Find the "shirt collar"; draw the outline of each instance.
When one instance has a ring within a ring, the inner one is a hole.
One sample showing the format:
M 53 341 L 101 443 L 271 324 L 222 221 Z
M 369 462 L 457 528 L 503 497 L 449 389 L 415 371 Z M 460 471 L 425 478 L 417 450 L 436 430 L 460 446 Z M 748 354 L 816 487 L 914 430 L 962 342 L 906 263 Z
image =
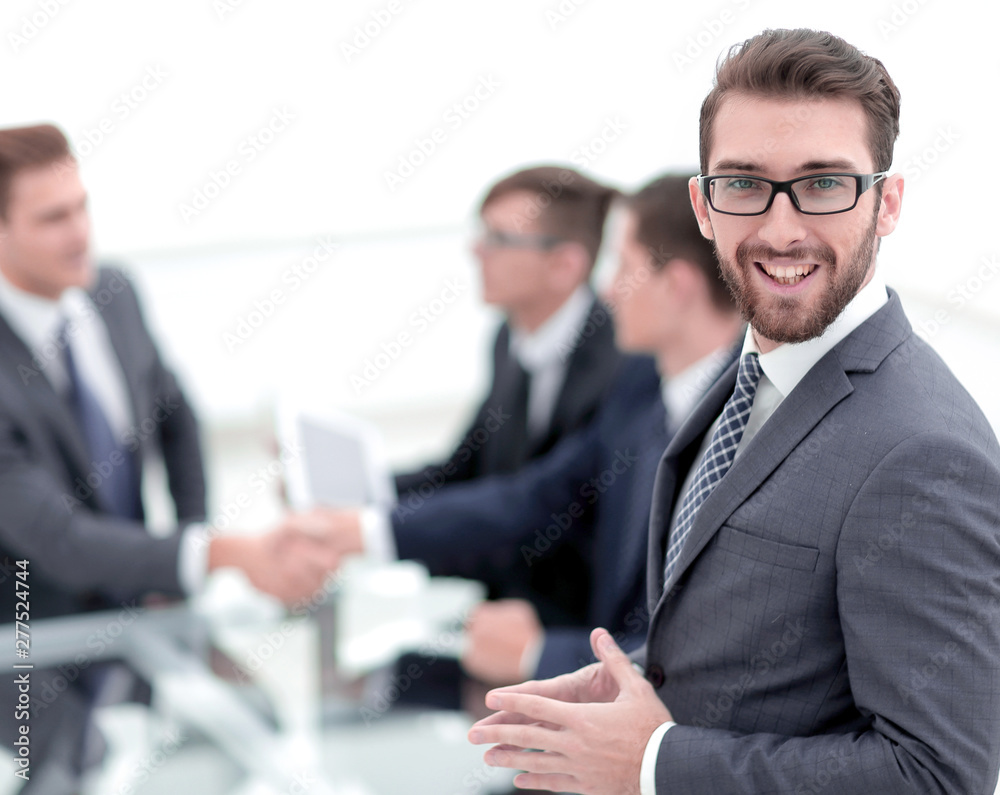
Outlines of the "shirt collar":
M 785 343 L 768 353 L 758 355 L 762 371 L 783 396 L 787 396 L 816 363 L 841 341 L 881 308 L 888 300 L 886 286 L 877 271 L 870 281 L 856 294 L 833 323 L 818 337 L 799 343 Z M 751 352 L 759 352 L 751 328 L 748 327 L 741 355 Z
M 672 377 L 661 379 L 661 393 L 667 416 L 668 427 L 673 428 L 679 427 L 732 359 L 732 346 L 719 349 L 697 361 Z
M 0 272 L 0 309 L 8 323 L 30 350 L 40 350 L 46 343 L 54 338 L 63 320 L 64 312 L 62 298 L 54 300 L 25 291 L 11 284 L 4 275 Z
M 511 327 L 510 342 L 510 350 L 526 370 L 535 372 L 547 366 L 565 360 L 564 351 L 573 347 L 593 303 L 594 296 L 588 285 L 580 285 L 554 314 L 537 329 L 530 333 Z

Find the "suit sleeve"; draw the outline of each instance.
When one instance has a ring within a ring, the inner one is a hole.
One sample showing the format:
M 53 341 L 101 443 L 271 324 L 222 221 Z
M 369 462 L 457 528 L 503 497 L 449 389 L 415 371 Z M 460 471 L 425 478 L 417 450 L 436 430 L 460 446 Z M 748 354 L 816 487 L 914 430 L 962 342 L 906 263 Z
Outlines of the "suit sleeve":
M 875 466 L 850 505 L 837 545 L 836 611 L 846 646 L 845 664 L 854 701 L 868 725 L 850 733 L 794 737 L 763 733 L 739 734 L 723 730 L 678 725 L 665 735 L 657 759 L 657 793 L 724 793 L 835 792 L 841 795 L 879 793 L 993 793 L 1000 759 L 1000 505 L 1000 472 L 995 441 L 984 451 L 944 433 L 924 433 L 902 441 Z
M 94 513 L 81 502 L 48 470 L 40 464 L 30 448 L 23 430 L 4 409 L 0 409 L 0 519 L 0 537 L 3 549 L 12 555 L 29 559 L 33 568 L 70 591 L 83 592 L 112 585 L 124 591 L 180 593 L 177 568 L 178 533 L 166 538 L 155 538 L 135 523 Z
M 546 539 L 554 544 L 564 542 L 590 526 L 591 512 L 579 495 L 580 484 L 595 471 L 594 459 L 598 449 L 594 436 L 597 430 L 591 426 L 568 437 L 549 454 L 525 467 L 514 475 L 491 476 L 441 489 L 426 499 L 402 497 L 391 519 L 399 557 L 423 560 L 434 575 L 473 576 L 464 567 L 482 559 L 495 549 L 518 544 L 527 547 L 530 560 L 534 535 L 552 522 L 551 514 L 565 514 L 569 519 L 557 539 Z M 574 503 L 579 507 L 571 512 L 578 516 L 568 516 Z
M 574 627 L 556 627 L 545 629 L 545 639 L 540 658 L 532 678 L 537 679 L 546 679 L 572 672 L 596 661 L 590 643 L 590 629 Z M 622 631 L 614 634 L 615 640 L 625 653 L 635 657 L 634 653 L 642 647 L 646 638 L 645 623 L 640 631 L 630 632 Z

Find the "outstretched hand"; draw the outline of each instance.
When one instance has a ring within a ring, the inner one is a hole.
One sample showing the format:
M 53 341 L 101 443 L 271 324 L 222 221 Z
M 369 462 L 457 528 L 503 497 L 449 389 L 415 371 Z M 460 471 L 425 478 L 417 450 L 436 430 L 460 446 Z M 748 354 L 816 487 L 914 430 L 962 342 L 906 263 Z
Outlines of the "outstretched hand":
M 657 727 L 672 717 L 649 683 L 641 676 L 605 629 L 594 629 L 590 641 L 598 662 L 569 675 L 489 691 L 485 704 L 498 712 L 474 724 L 468 736 L 473 744 L 498 744 L 484 754 L 486 764 L 523 770 L 514 780 L 518 787 L 560 792 L 569 791 L 590 795 L 616 795 L 639 792 L 639 776 L 643 754 L 650 736 Z

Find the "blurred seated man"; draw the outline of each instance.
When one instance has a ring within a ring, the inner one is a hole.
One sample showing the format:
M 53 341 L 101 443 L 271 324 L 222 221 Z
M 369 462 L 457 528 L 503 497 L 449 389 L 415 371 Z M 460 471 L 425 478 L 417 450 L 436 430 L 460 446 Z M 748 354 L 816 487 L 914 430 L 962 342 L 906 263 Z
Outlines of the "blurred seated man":
M 318 590 L 337 558 L 317 540 L 285 527 L 258 537 L 218 537 L 197 524 L 206 518 L 204 471 L 196 420 L 173 374 L 164 366 L 143 320 L 133 288 L 121 271 L 95 268 L 90 256 L 90 224 L 86 192 L 64 134 L 51 125 L 0 130 L 0 559 L 6 579 L 27 568 L 32 620 L 122 606 L 148 593 L 183 595 L 197 590 L 207 571 L 226 566 L 238 566 L 257 588 L 291 602 Z M 59 695 L 50 705 L 40 698 L 55 671 L 32 671 L 31 780 L 24 792 L 52 795 L 77 791 L 76 779 L 92 747 L 86 727 L 107 678 L 90 665 L 88 675 L 50 685 Z M 179 528 L 168 537 L 155 537 L 146 530 L 141 495 L 143 461 L 155 455 L 163 459 Z M 11 748 L 16 691 L 9 682 L 1 688 L 4 744 Z M 3 588 L 1 623 L 15 620 L 14 586 Z
M 492 385 L 460 444 L 446 461 L 395 478 L 401 504 L 414 507 L 443 486 L 485 476 L 515 472 L 528 461 L 546 453 L 562 438 L 590 422 L 607 395 L 621 361 L 609 314 L 588 283 L 600 248 L 607 212 L 616 192 L 567 167 L 541 166 L 520 170 L 500 180 L 488 190 L 479 207 L 482 226 L 474 251 L 480 265 L 484 301 L 502 310 L 506 317 L 494 343 Z M 482 562 L 476 578 L 485 582 L 492 597 L 508 596 L 525 586 L 510 584 L 523 574 L 515 562 L 496 560 Z M 541 562 L 538 576 L 569 582 L 577 579 L 586 565 L 568 549 Z M 553 595 L 550 604 L 562 618 L 581 618 L 578 607 L 586 591 L 577 590 Z
M 463 666 L 473 676 L 492 685 L 572 671 L 592 660 L 588 630 L 597 625 L 609 627 L 626 649 L 637 648 L 644 640 L 649 617 L 645 605 L 646 542 L 655 469 L 668 441 L 709 386 L 732 359 L 742 323 L 719 272 L 711 244 L 702 235 L 690 206 L 688 175 L 660 177 L 626 200 L 618 271 L 608 300 L 615 310 L 615 337 L 623 350 L 652 356 L 630 356 L 594 423 L 561 441 L 551 452 L 513 475 L 495 476 L 444 488 L 414 510 L 400 503 L 390 521 L 398 556 L 423 560 L 436 575 L 474 576 L 476 560 L 510 552 L 523 570 L 532 570 L 559 546 L 573 545 L 588 559 L 590 579 L 584 620 L 566 626 L 544 620 L 545 593 L 523 592 L 522 598 L 483 603 L 471 617 Z M 343 554 L 365 552 L 359 514 L 319 509 L 296 518 L 302 527 L 335 528 Z

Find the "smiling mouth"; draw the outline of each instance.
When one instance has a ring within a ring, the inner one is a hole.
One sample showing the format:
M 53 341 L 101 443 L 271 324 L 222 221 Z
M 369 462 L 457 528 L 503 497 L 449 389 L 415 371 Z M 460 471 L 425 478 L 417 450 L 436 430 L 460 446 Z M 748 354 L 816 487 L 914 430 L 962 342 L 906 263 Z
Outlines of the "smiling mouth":
M 802 281 L 817 269 L 817 264 L 804 264 L 784 266 L 774 265 L 767 263 L 756 262 L 757 267 L 778 284 L 787 286 L 794 285 Z

